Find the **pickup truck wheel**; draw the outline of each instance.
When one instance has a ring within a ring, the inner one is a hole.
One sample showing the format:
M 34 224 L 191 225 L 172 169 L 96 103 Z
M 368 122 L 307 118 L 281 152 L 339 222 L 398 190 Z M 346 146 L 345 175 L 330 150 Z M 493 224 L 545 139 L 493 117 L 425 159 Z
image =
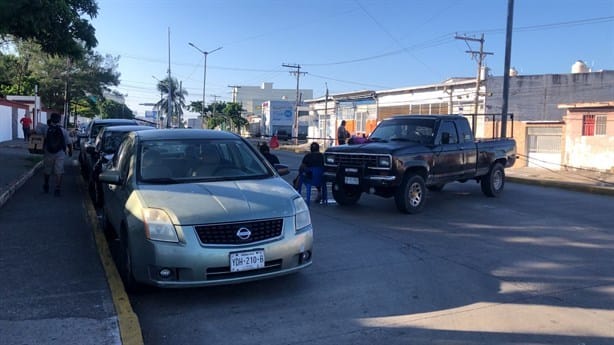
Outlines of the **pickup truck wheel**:
M 414 174 L 405 177 L 396 194 L 395 195 L 395 202 L 399 211 L 404 213 L 413 214 L 421 212 L 426 200 L 426 188 L 424 180 L 422 176 Z
M 332 183 L 332 190 L 333 196 L 336 202 L 340 205 L 344 206 L 348 206 L 356 204 L 361 196 L 361 192 L 359 188 L 335 183 Z
M 492 164 L 492 166 L 488 174 L 481 178 L 481 188 L 483 193 L 487 196 L 492 197 L 496 197 L 500 195 L 503 190 L 505 182 L 505 174 L 503 166 L 499 163 Z

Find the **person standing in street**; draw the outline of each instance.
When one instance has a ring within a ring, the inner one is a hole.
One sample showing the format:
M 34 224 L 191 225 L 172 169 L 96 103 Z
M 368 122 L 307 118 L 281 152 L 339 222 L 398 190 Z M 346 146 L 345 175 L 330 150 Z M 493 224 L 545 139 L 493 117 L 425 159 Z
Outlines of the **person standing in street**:
M 310 146 L 310 152 L 306 154 L 303 158 L 300 166 L 299 167 L 299 173 L 293 182 L 294 188 L 300 191 L 303 181 L 307 180 L 311 180 L 313 176 L 312 172 L 312 168 L 324 168 L 324 155 L 320 151 L 320 145 L 316 142 L 312 142 Z M 321 201 L 322 196 L 322 192 L 321 187 L 317 187 L 317 193 L 316 202 Z
M 342 120 L 340 125 L 338 128 L 337 132 L 337 136 L 338 144 L 341 145 L 346 144 L 347 139 L 350 137 L 350 134 L 345 127 L 346 125 L 346 121 Z
M 48 194 L 49 188 L 50 178 L 52 174 L 56 176 L 55 181 L 54 196 L 60 196 L 61 192 L 61 188 L 62 176 L 64 172 L 64 163 L 67 149 L 69 156 L 72 156 L 73 149 L 72 142 L 68 133 L 65 129 L 60 126 L 61 115 L 57 113 L 51 113 L 48 126 L 42 126 L 42 133 L 44 137 L 43 147 L 44 153 L 44 180 L 43 191 Z
M 25 141 L 28 142 L 31 132 L 32 120 L 29 115 L 30 114 L 26 114 L 23 118 L 21 118 L 19 122 L 21 123 Z

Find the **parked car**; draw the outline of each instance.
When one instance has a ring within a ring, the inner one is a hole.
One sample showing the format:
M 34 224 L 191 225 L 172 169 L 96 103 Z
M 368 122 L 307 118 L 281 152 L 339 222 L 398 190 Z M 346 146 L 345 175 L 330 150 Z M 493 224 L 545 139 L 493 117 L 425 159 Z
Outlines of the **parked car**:
M 105 184 L 102 216 L 105 234 L 119 241 L 118 269 L 128 290 L 135 289 L 140 283 L 163 287 L 193 287 L 237 283 L 273 277 L 296 272 L 312 265 L 313 230 L 308 207 L 303 199 L 279 174 L 288 174 L 287 166 L 278 165 L 274 168 L 246 140 L 235 134 L 221 131 L 190 129 L 133 131 L 122 143 L 113 161 L 112 167 L 102 172 L 98 178 Z
M 92 146 L 95 144 L 95 140 L 98 134 L 101 129 L 108 126 L 129 125 L 140 125 L 135 119 L 95 119 L 90 121 L 84 132 L 78 135 L 80 151 L 78 158 L 83 176 L 89 179 L 89 172 L 90 172 L 94 162 L 90 154 L 87 153 L 88 146 Z
M 102 184 L 98 179 L 98 175 L 109 165 L 123 140 L 131 131 L 136 131 L 155 129 L 149 126 L 133 125 L 127 126 L 111 126 L 102 128 L 96 137 L 95 144 L 88 146 L 86 150 L 94 163 L 88 173 L 89 177 L 88 190 L 93 202 L 96 207 L 101 207 L 103 202 Z

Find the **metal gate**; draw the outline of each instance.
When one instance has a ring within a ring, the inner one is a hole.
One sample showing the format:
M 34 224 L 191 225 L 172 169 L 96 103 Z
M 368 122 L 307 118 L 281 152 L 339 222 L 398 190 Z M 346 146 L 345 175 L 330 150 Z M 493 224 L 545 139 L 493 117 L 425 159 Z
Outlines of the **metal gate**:
M 545 168 L 555 170 L 560 170 L 561 164 L 562 126 L 550 127 L 527 127 L 528 167 L 534 167 Z

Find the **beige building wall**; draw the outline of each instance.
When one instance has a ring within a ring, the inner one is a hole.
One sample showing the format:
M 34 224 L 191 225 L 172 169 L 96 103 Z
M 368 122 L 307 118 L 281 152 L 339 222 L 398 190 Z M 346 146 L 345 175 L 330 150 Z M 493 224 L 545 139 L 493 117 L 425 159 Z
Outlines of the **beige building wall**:
M 565 139 L 564 162 L 568 167 L 587 169 L 596 169 L 602 171 L 614 171 L 614 102 L 606 102 L 602 103 L 569 105 L 562 105 L 561 108 L 567 108 L 567 114 L 563 117 L 566 124 L 564 133 Z M 585 115 L 606 116 L 605 129 L 605 134 L 585 136 L 583 135 L 583 118 Z

